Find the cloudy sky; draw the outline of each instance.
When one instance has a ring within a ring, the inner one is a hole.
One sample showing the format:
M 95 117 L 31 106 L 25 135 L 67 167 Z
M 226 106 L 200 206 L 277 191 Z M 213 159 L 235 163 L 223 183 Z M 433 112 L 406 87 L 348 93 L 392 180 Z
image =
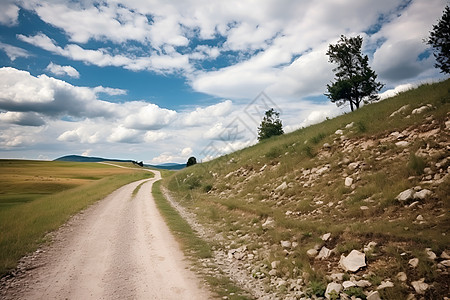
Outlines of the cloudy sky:
M 0 5 L 0 158 L 52 159 L 70 154 L 141 160 L 147 163 L 186 162 L 188 157 L 193 155 L 200 159 L 212 157 L 255 143 L 257 127 L 265 109 L 273 107 L 280 112 L 286 132 L 342 113 L 349 108 L 338 108 L 325 97 L 326 84 L 333 80 L 332 67 L 325 53 L 330 43 L 336 43 L 341 35 L 353 36 L 360 35 L 364 38 L 363 52 L 369 56 L 371 65 L 385 86 L 382 91 L 385 96 L 420 83 L 442 79 L 442 75 L 434 67 L 434 58 L 424 41 L 444 10 L 447 0 L 252 0 L 171 0 L 113 0 L 109 1 L 73 0 L 1 0 Z

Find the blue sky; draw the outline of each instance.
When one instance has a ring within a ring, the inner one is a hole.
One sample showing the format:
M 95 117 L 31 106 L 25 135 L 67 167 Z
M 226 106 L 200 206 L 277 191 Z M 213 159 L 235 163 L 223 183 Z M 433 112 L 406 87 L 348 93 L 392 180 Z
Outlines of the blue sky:
M 433 67 L 434 59 L 423 40 L 440 17 L 448 1 L 443 0 L 317 1 L 296 0 L 234 1 L 190 0 L 186 1 L 140 1 L 3 0 L 0 4 L 0 158 L 53 159 L 66 154 L 76 154 L 142 160 L 147 163 L 185 162 L 191 154 L 200 159 L 208 159 L 255 143 L 257 126 L 265 109 L 276 107 L 280 112 L 286 132 L 338 115 L 349 108 L 337 108 L 324 97 L 326 86 L 333 78 L 332 66 L 325 54 L 329 44 L 336 42 L 341 34 L 349 36 L 361 35 L 364 39 L 363 52 L 369 55 L 371 65 L 385 86 L 381 93 L 383 98 L 421 83 L 442 79 L 442 74 Z

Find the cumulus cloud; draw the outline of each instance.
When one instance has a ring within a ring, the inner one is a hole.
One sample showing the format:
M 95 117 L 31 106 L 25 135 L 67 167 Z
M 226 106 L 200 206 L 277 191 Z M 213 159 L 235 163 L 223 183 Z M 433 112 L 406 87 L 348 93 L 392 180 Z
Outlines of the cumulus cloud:
M 192 148 L 188 147 L 182 149 L 177 152 L 165 152 L 155 157 L 151 160 L 151 163 L 155 164 L 159 164 L 168 163 L 176 161 L 187 161 L 190 155 L 191 156 L 193 152 Z
M 18 24 L 19 7 L 12 1 L 8 0 L 4 0 L 0 2 L 0 23 L 7 26 L 14 26 Z
M 79 78 L 80 76 L 79 72 L 73 67 L 71 66 L 61 66 L 52 62 L 47 66 L 46 70 L 56 75 L 63 76 L 68 76 L 74 78 Z
M 26 57 L 24 58 L 31 56 L 27 50 L 7 44 L 0 42 L 0 49 L 3 50 L 10 59 L 12 61 L 20 57 Z
M 122 89 L 106 87 L 100 86 L 98 86 L 93 89 L 93 90 L 96 94 L 100 93 L 104 93 L 113 96 L 122 95 L 126 95 L 127 93 L 127 91 Z
M 193 111 L 185 115 L 182 122 L 184 125 L 191 126 L 196 126 L 211 123 L 211 120 L 216 120 L 216 118 L 223 116 L 230 112 L 232 108 L 232 101 L 228 100 L 223 101 L 223 102 L 203 108 L 197 108 Z
M 45 124 L 45 121 L 41 115 L 33 112 L 15 112 L 7 111 L 9 112 L 0 113 L 0 123 L 4 123 L 20 125 L 25 126 L 41 126 Z
M 173 110 L 163 109 L 154 104 L 147 104 L 147 105 L 140 107 L 136 112 L 130 111 L 130 114 L 125 118 L 124 123 L 125 127 L 129 128 L 147 130 L 152 130 L 159 129 L 166 126 L 172 122 L 176 117 L 177 113 Z

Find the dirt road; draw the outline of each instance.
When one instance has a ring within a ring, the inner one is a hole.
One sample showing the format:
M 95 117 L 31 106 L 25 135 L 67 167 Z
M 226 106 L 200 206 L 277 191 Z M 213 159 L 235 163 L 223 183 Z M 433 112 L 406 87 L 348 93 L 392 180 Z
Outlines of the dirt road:
M 35 263 L 39 267 L 29 272 L 19 285 L 23 287 L 15 292 L 14 298 L 21 299 L 209 299 L 210 295 L 193 273 L 189 270 L 182 253 L 155 206 L 151 192 L 152 183 L 160 178 L 160 172 L 155 172 L 155 178 L 138 181 L 124 186 L 84 212 L 56 235 L 56 241 L 38 257 Z M 132 195 L 134 189 L 143 183 L 136 195 Z

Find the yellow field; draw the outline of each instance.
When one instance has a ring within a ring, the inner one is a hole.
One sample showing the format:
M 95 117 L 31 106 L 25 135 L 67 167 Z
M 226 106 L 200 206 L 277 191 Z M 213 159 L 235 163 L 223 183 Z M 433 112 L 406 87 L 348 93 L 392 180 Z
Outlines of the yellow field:
M 27 253 L 36 249 L 47 233 L 58 228 L 74 214 L 101 199 L 124 184 L 137 180 L 151 177 L 152 173 L 137 170 L 125 169 L 99 163 L 57 162 L 17 160 L 0 160 L 0 277 L 16 265 L 18 259 Z

